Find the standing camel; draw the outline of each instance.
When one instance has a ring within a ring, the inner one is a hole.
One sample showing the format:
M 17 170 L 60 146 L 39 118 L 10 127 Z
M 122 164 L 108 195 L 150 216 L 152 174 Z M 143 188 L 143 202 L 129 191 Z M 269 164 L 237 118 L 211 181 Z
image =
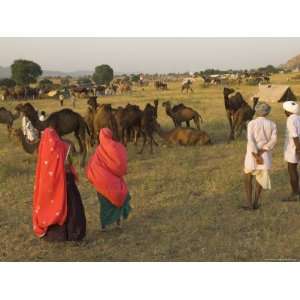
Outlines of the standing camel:
M 173 120 L 175 127 L 181 126 L 181 122 L 186 122 L 187 127 L 190 127 L 189 121 L 193 120 L 197 128 L 200 129 L 200 124 L 199 120 L 203 121 L 201 115 L 196 111 L 189 107 L 187 107 L 183 104 L 176 105 L 172 109 L 170 101 L 167 101 L 161 104 L 164 108 L 165 106 L 166 114 Z
M 89 129 L 85 121 L 81 115 L 75 112 L 70 109 L 63 109 L 59 111 L 51 113 L 48 118 L 44 121 L 40 121 L 38 117 L 38 113 L 30 103 L 22 104 L 17 105 L 16 110 L 23 112 L 25 116 L 29 119 L 33 126 L 40 131 L 46 130 L 45 129 L 50 126 L 53 126 L 59 135 L 62 136 L 73 132 L 78 142 L 80 149 L 80 153 L 82 153 L 81 166 L 84 167 L 85 163 L 87 151 L 87 144 L 86 133 L 90 135 Z
M 11 134 L 13 123 L 15 120 L 19 118 L 20 114 L 21 113 L 17 111 L 17 113 L 15 114 L 11 113 L 10 111 L 3 107 L 1 107 L 0 110 L 0 124 L 6 124 L 9 137 Z
M 237 110 L 233 116 L 233 125 L 235 136 L 236 137 L 240 136 L 242 132 L 242 130 L 247 128 L 247 122 L 251 121 L 252 120 L 255 113 L 255 108 L 258 102 L 258 98 L 254 96 L 253 100 L 253 104 L 252 109 L 248 103 L 243 103 L 241 107 Z
M 189 92 L 189 91 L 193 92 L 192 86 L 192 82 L 193 83 L 191 79 L 186 79 L 188 80 L 184 80 L 182 83 L 181 88 L 181 93 L 185 92 L 183 91 L 186 90 L 187 95 Z
M 235 90 L 230 88 L 224 87 L 223 91 L 224 99 L 224 103 L 226 112 L 230 127 L 230 131 L 229 140 L 234 140 L 235 130 L 233 122 L 234 114 L 241 108 L 243 104 L 247 104 L 240 92 L 233 93 L 235 92 Z

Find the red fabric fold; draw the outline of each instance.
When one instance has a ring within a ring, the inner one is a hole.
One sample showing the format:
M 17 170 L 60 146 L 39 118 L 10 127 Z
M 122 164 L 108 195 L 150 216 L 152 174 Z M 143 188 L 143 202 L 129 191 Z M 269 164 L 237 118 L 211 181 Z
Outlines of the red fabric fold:
M 100 129 L 99 137 L 100 145 L 97 147 L 95 152 L 89 160 L 86 170 L 86 175 L 88 179 L 95 188 L 97 192 L 101 194 L 108 199 L 111 203 L 117 207 L 121 207 L 124 203 L 126 197 L 128 193 L 127 185 L 123 177 L 127 172 L 127 155 L 126 148 L 120 143 L 113 140 L 111 130 L 107 128 Z
M 36 236 L 41 237 L 45 235 L 49 226 L 54 224 L 63 225 L 65 222 L 67 215 L 67 191 L 65 167 L 64 165 L 69 145 L 61 140 L 53 128 L 46 128 L 43 133 L 40 141 L 36 168 L 33 203 L 33 229 Z

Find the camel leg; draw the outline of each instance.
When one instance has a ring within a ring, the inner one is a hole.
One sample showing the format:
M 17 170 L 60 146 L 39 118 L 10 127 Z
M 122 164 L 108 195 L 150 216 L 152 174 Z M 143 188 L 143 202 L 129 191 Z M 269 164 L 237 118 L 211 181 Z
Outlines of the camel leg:
M 80 139 L 80 135 L 77 131 L 75 134 L 75 138 L 77 139 L 79 146 L 80 150 L 79 151 L 80 154 L 82 154 L 84 150 L 83 148 L 83 144 L 81 138 Z
M 186 125 L 189 129 L 190 127 L 190 121 L 186 121 Z
M 200 130 L 200 128 L 199 118 L 198 117 L 194 117 L 194 120 L 193 118 L 196 127 L 198 127 L 196 128 Z
M 141 149 L 138 153 L 138 154 L 142 154 L 146 143 L 147 139 L 146 135 L 144 131 L 141 131 L 141 133 L 143 136 L 143 144 Z
M 153 137 L 151 133 L 150 138 L 150 153 L 153 154 Z
M 230 127 L 230 131 L 229 140 L 234 140 L 234 133 L 232 121 L 231 114 L 228 110 L 227 112 L 227 116 L 229 123 Z

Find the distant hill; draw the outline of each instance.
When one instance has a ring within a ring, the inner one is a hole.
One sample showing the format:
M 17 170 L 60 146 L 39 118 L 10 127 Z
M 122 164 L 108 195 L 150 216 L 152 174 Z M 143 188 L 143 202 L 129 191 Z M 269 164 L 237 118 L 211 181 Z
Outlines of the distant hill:
M 300 68 L 300 54 L 288 60 L 287 63 L 282 65 L 283 68 L 285 69 L 292 70 L 298 68 Z

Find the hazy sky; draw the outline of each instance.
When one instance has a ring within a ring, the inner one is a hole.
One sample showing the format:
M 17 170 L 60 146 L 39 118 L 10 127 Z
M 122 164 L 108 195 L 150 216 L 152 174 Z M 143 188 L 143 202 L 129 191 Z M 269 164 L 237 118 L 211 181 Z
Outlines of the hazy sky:
M 0 66 L 9 66 L 15 59 L 22 58 L 37 61 L 43 69 L 61 71 L 93 70 L 97 64 L 110 64 L 116 72 L 145 72 L 154 73 L 196 71 L 208 68 L 231 69 L 255 68 L 269 64 L 278 65 L 285 62 L 290 58 L 300 53 L 300 38 L 193 38 L 113 38 L 109 39 L 105 38 L 0 38 Z

